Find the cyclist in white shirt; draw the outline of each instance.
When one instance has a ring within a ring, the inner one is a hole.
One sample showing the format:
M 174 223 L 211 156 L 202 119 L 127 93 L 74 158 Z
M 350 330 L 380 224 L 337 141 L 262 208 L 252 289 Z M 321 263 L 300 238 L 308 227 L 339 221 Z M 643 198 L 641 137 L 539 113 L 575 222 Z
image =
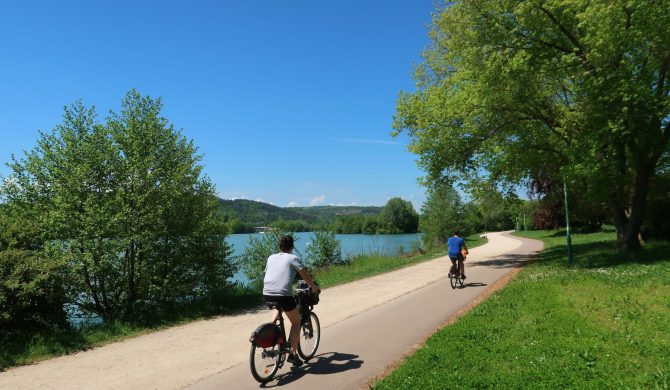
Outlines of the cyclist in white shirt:
M 282 236 L 279 243 L 280 252 L 269 256 L 266 264 L 264 280 L 263 296 L 266 302 L 275 302 L 285 312 L 291 323 L 289 340 L 291 345 L 291 351 L 287 360 L 297 366 L 303 365 L 296 352 L 299 340 L 300 320 L 296 302 L 293 295 L 292 286 L 296 271 L 304 279 L 311 288 L 313 292 L 319 293 L 320 289 L 314 282 L 301 261 L 301 259 L 291 253 L 294 248 L 293 236 Z M 274 310 L 272 322 L 276 322 L 279 315 L 279 310 Z

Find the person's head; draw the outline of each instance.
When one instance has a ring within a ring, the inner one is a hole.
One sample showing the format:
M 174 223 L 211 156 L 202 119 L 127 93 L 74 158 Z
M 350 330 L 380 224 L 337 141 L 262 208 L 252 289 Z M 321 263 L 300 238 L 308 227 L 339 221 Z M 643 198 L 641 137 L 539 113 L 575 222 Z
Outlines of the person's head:
M 279 247 L 281 251 L 287 253 L 291 252 L 294 247 L 294 241 L 292 236 L 282 236 L 280 239 L 279 243 Z
M 456 229 L 453 233 L 454 236 L 460 236 L 460 232 L 457 230 Z

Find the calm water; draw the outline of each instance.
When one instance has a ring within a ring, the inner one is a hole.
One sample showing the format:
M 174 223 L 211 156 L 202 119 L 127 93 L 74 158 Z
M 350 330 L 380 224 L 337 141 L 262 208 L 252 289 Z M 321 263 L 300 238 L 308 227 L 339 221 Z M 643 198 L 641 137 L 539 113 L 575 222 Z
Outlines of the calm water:
M 412 243 L 420 241 L 421 234 L 366 235 L 361 234 L 337 234 L 336 238 L 340 241 L 343 255 L 346 258 L 362 254 L 379 253 L 391 255 L 397 254 L 400 250 L 407 251 L 411 249 Z M 230 234 L 225 241 L 233 246 L 233 252 L 234 256 L 241 256 L 246 247 L 250 236 L 261 236 L 257 233 L 252 234 Z M 315 236 L 310 232 L 294 233 L 297 254 L 303 258 L 306 248 Z M 234 279 L 243 282 L 247 280 L 244 274 L 240 271 L 234 277 Z

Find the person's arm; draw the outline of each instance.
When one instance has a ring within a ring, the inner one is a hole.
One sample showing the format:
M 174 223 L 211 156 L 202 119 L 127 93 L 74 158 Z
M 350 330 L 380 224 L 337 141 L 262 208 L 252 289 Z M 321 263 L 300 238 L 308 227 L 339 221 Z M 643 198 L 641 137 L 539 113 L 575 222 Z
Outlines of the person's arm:
M 464 243 L 463 248 L 464 252 L 465 250 L 465 255 L 468 255 L 469 253 L 469 252 L 466 245 Z
M 306 269 L 302 268 L 298 270 L 298 272 L 302 278 L 309 285 L 313 292 L 320 293 L 320 288 L 316 285 L 314 281 L 309 274 Z

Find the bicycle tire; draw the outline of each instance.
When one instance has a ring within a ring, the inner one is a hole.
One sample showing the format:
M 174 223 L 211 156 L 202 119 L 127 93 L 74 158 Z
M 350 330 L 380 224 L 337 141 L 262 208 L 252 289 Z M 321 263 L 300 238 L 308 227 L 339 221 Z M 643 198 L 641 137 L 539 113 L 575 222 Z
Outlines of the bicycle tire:
M 298 353 L 303 360 L 307 361 L 314 356 L 318 348 L 320 341 L 320 323 L 318 318 L 315 313 L 310 311 L 309 314 L 310 321 L 301 321 L 299 345 L 298 346 Z
M 457 277 L 451 273 L 449 275 L 450 284 L 453 290 L 454 289 L 456 288 L 457 281 Z
M 458 279 L 459 285 L 462 287 L 464 283 L 464 278 L 461 276 L 459 276 Z
M 255 343 L 251 343 L 250 358 L 250 370 L 255 380 L 262 384 L 264 384 L 272 380 L 279 368 L 280 354 L 280 345 L 275 345 L 268 348 L 257 347 Z

